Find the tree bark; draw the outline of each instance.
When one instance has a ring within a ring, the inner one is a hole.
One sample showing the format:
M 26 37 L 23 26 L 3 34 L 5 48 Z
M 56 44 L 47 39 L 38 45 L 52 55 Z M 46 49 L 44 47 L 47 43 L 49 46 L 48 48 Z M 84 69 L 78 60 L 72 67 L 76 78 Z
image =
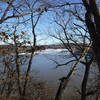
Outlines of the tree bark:
M 88 79 L 90 68 L 90 66 L 92 62 L 90 63 L 86 63 L 85 66 L 85 71 L 82 83 L 81 92 L 81 100 L 86 100 L 86 93 L 87 91 L 86 90 Z
M 99 73 L 100 71 L 100 15 L 98 5 L 96 4 L 96 0 L 82 0 L 84 5 L 86 9 L 86 11 L 85 18 L 87 27 L 91 38 L 93 43 L 92 46 L 96 59 L 98 65 Z

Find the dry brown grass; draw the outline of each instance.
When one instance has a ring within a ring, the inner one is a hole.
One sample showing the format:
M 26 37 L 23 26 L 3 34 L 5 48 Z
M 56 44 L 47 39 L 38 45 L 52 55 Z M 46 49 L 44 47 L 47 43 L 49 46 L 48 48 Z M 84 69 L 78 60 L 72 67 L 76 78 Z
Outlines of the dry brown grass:
M 28 84 L 27 89 L 27 95 L 26 96 L 21 98 L 18 96 L 10 96 L 9 98 L 3 95 L 4 96 L 0 96 L 0 100 L 54 100 L 55 95 L 57 90 L 57 86 L 58 88 L 57 84 L 54 85 L 50 83 L 42 82 L 36 82 L 35 80 L 35 82 Z M 70 92 L 69 89 L 66 89 L 66 90 L 63 96 L 62 100 L 80 100 L 81 98 L 79 94 L 80 93 L 75 92 L 74 90 L 72 94 L 71 90 Z M 87 99 L 88 100 L 96 100 L 92 97 L 94 96 L 92 96 Z

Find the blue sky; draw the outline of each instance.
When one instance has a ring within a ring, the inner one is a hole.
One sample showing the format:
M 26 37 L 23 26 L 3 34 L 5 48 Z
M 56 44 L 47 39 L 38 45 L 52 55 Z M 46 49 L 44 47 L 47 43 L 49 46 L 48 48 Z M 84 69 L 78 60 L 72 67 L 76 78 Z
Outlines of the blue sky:
M 53 44 L 54 42 L 55 41 L 56 43 L 59 41 L 53 40 L 55 39 L 51 39 L 53 38 L 48 35 L 51 34 L 53 31 L 55 27 L 53 23 L 52 24 L 53 13 L 49 11 L 50 12 L 44 12 L 43 16 L 41 17 L 39 22 L 36 28 L 37 40 L 38 44 Z M 30 35 L 30 40 L 31 38 L 31 33 L 32 35 L 31 30 L 31 25 L 32 24 L 28 23 L 24 25 L 21 25 L 19 28 L 19 32 L 25 30 L 23 31 L 27 31 Z M 62 2 L 64 1 L 71 2 L 79 2 L 82 0 L 56 0 Z M 12 19 L 5 22 L 9 23 L 7 22 L 16 22 L 16 19 Z M 6 6 L 5 2 L 4 4 L 0 4 L 1 9 L 2 8 L 5 8 Z M 29 16 L 26 16 L 26 18 L 29 18 Z M 10 23 L 8 24 L 11 25 Z M 2 26 L 1 24 L 0 26 Z

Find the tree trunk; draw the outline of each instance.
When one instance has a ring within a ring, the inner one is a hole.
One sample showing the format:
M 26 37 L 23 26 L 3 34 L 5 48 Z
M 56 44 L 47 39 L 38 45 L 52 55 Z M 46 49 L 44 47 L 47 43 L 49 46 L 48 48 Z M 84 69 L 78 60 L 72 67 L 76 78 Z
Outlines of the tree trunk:
M 100 15 L 98 5 L 96 4 L 96 0 L 82 0 L 84 5 L 86 9 L 86 12 L 85 17 L 86 23 L 90 36 L 93 43 L 92 47 L 95 55 L 98 66 L 99 71 L 100 73 Z
M 86 100 L 86 88 L 88 79 L 90 67 L 91 66 L 86 63 L 84 76 L 83 78 L 81 90 L 81 100 Z

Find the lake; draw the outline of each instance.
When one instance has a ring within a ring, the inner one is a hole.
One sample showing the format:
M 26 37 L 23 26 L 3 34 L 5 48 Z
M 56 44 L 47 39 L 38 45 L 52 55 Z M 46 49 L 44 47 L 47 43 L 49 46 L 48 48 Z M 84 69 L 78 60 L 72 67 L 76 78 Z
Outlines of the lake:
M 56 88 L 57 90 L 60 81 L 58 80 L 61 78 L 67 75 L 70 70 L 72 66 L 75 62 L 71 63 L 67 65 L 57 67 L 58 62 L 60 64 L 61 64 L 65 63 L 73 59 L 74 59 L 66 49 L 48 49 L 44 50 L 35 52 L 35 55 L 33 57 L 31 69 L 31 71 L 30 75 L 36 80 L 43 82 L 49 83 L 50 88 L 53 88 L 53 90 L 56 86 L 55 92 L 57 91 Z M 69 91 L 74 92 L 72 93 L 76 93 L 76 91 L 80 89 L 85 68 L 82 64 L 78 64 L 75 70 L 73 75 L 71 77 L 67 88 L 68 90 L 68 92 L 65 93 L 70 93 Z M 95 80 L 94 80 L 96 76 L 98 71 L 97 67 L 95 63 L 93 63 L 91 67 L 90 73 L 89 76 L 89 80 L 93 80 L 91 81 L 91 85 L 92 87 L 92 83 L 93 85 Z M 24 63 L 19 67 L 21 67 L 21 71 L 24 72 L 26 71 L 28 65 L 28 61 L 30 57 L 30 53 L 24 54 L 26 53 L 21 53 L 19 56 L 23 58 L 25 58 L 25 59 Z M 0 58 L 1 64 L 1 70 L 3 66 L 2 61 L 2 57 L 3 59 L 2 55 Z M 10 54 L 13 55 L 15 54 Z M 24 73 L 23 74 L 24 76 Z
M 32 63 L 31 75 L 35 77 L 33 78 L 36 78 L 42 81 L 56 82 L 60 80 L 59 79 L 67 75 L 70 70 L 72 65 L 73 65 L 74 62 L 67 65 L 61 66 L 60 66 L 56 68 L 57 64 L 56 63 L 62 64 L 75 58 L 71 57 L 70 53 L 65 50 L 67 49 L 46 49 L 48 50 L 44 50 L 39 52 L 39 51 L 35 53 L 35 57 L 34 55 Z M 74 83 L 75 86 L 76 84 L 76 87 L 80 85 L 81 85 L 82 79 L 84 74 L 84 70 L 85 68 L 82 64 L 78 64 L 78 66 L 76 68 L 74 73 L 71 78 L 71 83 L 75 82 Z M 90 75 L 90 79 L 92 75 L 92 78 L 95 77 L 95 76 L 97 72 L 97 67 L 94 63 L 91 67 Z M 24 71 L 26 69 L 27 65 L 25 65 L 27 64 L 23 65 L 23 67 L 22 67 Z M 25 54 L 20 54 L 23 55 Z M 29 53 L 28 55 L 30 55 Z

